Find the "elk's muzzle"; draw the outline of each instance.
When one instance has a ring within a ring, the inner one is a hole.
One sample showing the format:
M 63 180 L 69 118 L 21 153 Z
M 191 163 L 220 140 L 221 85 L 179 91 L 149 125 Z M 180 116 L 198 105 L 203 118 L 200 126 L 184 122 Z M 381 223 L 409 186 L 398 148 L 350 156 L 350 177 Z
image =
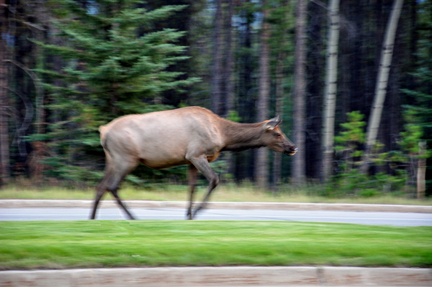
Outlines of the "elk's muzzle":
M 293 156 L 298 150 L 298 148 L 294 146 L 290 146 L 292 147 L 289 147 L 287 151 L 284 153 L 289 156 Z

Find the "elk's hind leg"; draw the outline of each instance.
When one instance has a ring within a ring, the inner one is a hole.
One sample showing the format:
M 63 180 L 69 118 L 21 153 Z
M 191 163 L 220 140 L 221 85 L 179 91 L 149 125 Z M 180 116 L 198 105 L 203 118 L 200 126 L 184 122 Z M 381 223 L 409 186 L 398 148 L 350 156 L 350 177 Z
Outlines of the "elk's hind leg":
M 112 176 L 113 171 L 112 168 L 111 162 L 111 158 L 108 153 L 106 156 L 106 164 L 104 172 L 104 176 L 103 178 L 97 186 L 96 189 L 96 194 L 93 205 L 92 211 L 90 217 L 90 219 L 95 219 L 98 206 L 100 201 L 107 190 L 107 185 L 109 180 Z
M 97 208 L 99 204 L 99 203 L 106 191 L 106 181 L 108 174 L 106 173 L 104 177 L 100 183 L 98 185 L 96 189 L 96 195 L 94 200 L 92 212 L 90 218 L 91 219 L 95 219 L 96 215 Z
M 114 189 L 116 190 L 110 191 L 115 198 L 117 202 L 117 203 L 124 211 L 128 217 L 129 219 L 134 220 L 136 219 L 129 211 L 124 203 L 123 203 L 118 195 L 118 189 Z
M 117 203 L 123 210 L 126 214 L 129 219 L 133 220 L 135 217 L 131 214 L 126 206 L 122 201 L 118 194 L 118 189 L 120 184 L 127 174 L 131 171 L 136 167 L 139 162 L 134 159 L 130 159 L 124 158 L 113 162 L 116 163 L 113 169 L 114 171 L 112 175 L 108 180 L 107 186 L 107 190 L 113 195 Z
M 104 177 L 98 186 L 97 185 L 97 190 L 90 219 L 95 219 L 97 208 L 100 201 L 107 190 L 112 193 L 117 203 L 124 211 L 129 219 L 135 219 L 133 215 L 129 212 L 127 208 L 118 195 L 118 188 L 120 184 L 124 178 L 130 171 L 136 167 L 137 161 L 130 159 L 124 159 L 116 161 L 109 156 L 107 156 L 107 164 Z

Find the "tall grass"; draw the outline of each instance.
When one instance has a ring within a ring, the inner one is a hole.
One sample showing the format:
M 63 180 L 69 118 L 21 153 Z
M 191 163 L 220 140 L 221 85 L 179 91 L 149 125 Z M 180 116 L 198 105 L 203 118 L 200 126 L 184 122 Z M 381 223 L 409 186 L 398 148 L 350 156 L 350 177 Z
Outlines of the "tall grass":
M 377 193 L 370 196 L 364 196 L 361 194 L 350 194 L 343 197 L 337 197 L 323 196 L 323 185 L 312 184 L 301 187 L 297 187 L 287 184 L 281 185 L 278 192 L 270 190 L 261 190 L 257 188 L 250 182 L 244 182 L 240 184 L 220 184 L 213 193 L 211 199 L 213 201 L 248 202 L 277 202 L 332 203 L 356 203 L 381 204 L 432 205 L 432 198 L 428 198 L 420 201 L 412 198 L 402 193 Z M 31 184 L 16 183 L 8 186 L 0 190 L 0 199 L 93 199 L 95 191 L 94 187 L 68 188 L 56 186 L 48 186 L 36 187 Z M 124 184 L 120 190 L 120 195 L 123 199 L 130 200 L 182 201 L 188 200 L 188 186 L 180 184 L 170 184 L 162 183 L 149 185 L 142 188 Z M 204 195 L 206 188 L 206 182 L 203 181 L 197 188 L 196 200 L 200 200 Z M 111 198 L 109 195 L 104 198 Z

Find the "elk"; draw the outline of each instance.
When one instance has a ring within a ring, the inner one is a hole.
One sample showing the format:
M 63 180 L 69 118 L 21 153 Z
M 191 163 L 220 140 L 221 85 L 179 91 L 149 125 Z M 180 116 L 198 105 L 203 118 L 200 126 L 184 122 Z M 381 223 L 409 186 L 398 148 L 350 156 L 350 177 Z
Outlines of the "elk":
M 219 179 L 216 173 L 210 167 L 209 163 L 217 159 L 222 151 L 239 151 L 252 148 L 267 147 L 277 152 L 282 152 L 288 155 L 294 155 L 297 149 L 291 141 L 283 134 L 278 125 L 282 122 L 278 117 L 258 123 L 247 124 L 234 122 L 221 118 L 207 109 L 200 107 L 187 107 L 171 110 L 122 116 L 99 128 L 102 146 L 106 156 L 106 164 L 103 178 L 96 188 L 96 194 L 90 219 L 95 219 L 97 208 L 100 201 L 105 192 L 110 192 L 114 197 L 117 203 L 124 211 L 129 219 L 135 219 L 118 196 L 118 188 L 124 177 L 136 167 L 139 162 L 153 169 L 161 169 L 181 165 L 188 165 L 188 182 L 190 186 L 189 203 L 187 210 L 187 219 L 193 219 L 199 210 L 204 208 L 214 188 L 218 185 Z M 193 200 L 198 171 L 206 177 L 209 183 L 204 200 L 193 210 Z

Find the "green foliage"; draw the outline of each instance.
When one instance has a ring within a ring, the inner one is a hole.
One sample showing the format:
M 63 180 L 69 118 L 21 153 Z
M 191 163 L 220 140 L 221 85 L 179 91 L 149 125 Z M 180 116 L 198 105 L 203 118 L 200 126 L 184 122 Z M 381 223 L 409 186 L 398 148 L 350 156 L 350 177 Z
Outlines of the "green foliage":
M 432 148 L 432 56 L 432 42 L 430 41 L 432 25 L 432 1 L 420 1 L 418 4 L 417 21 L 416 26 L 422 28 L 418 28 L 416 38 L 420 40 L 417 41 L 416 57 L 417 61 L 413 66 L 416 68 L 410 76 L 410 82 L 409 89 L 403 89 L 402 91 L 406 98 L 406 103 L 409 103 L 405 107 L 408 111 L 409 117 L 413 117 L 411 123 L 417 126 L 405 126 L 406 132 L 410 131 L 412 140 L 403 144 L 408 145 L 413 155 L 417 153 L 418 141 L 416 144 L 415 139 L 419 137 L 420 127 L 423 133 L 421 140 L 426 142 L 428 150 Z M 432 179 L 431 181 L 432 169 L 431 154 L 430 151 L 424 156 L 428 158 L 427 163 L 427 177 L 430 181 L 427 181 L 426 194 L 432 195 Z
M 358 144 L 364 143 L 365 138 L 365 134 L 364 129 L 365 123 L 363 120 L 364 116 L 358 111 L 354 111 L 350 113 L 347 113 L 348 121 L 347 123 L 343 123 L 340 125 L 343 130 L 339 134 L 339 135 L 334 138 L 335 142 L 340 145 L 336 145 L 336 150 L 348 150 L 353 151 Z
M 75 1 L 69 0 L 54 0 L 49 3 L 53 8 L 53 12 L 57 17 L 54 24 L 60 32 L 58 36 L 63 39 L 63 46 L 39 43 L 47 54 L 61 56 L 63 66 L 60 71 L 51 69 L 48 63 L 45 69 L 36 70 L 44 77 L 44 85 L 48 93 L 49 102 L 47 106 L 52 116 L 45 135 L 34 135 L 31 140 L 49 140 L 50 155 L 45 161 L 49 167 L 47 175 L 62 179 L 69 179 L 94 182 L 99 176 L 103 163 L 103 155 L 99 142 L 98 127 L 122 115 L 134 113 L 144 113 L 172 108 L 159 104 L 154 104 L 161 92 L 179 89 L 183 86 L 196 82 L 196 78 L 177 80 L 182 73 L 169 69 L 173 64 L 185 59 L 185 47 L 176 44 L 185 32 L 172 29 L 156 29 L 155 22 L 164 19 L 185 8 L 185 6 L 165 6 L 152 10 L 137 8 L 141 2 L 137 0 L 113 1 L 94 0 L 86 10 Z M 131 182 L 139 183 L 136 177 L 127 177 Z
M 382 152 L 383 144 L 378 142 L 373 148 L 371 159 L 377 167 L 388 164 L 394 167 L 393 174 L 389 174 L 382 172 L 370 175 L 360 172 L 361 158 L 363 154 L 362 145 L 365 141 L 365 133 L 364 128 L 365 124 L 363 115 L 356 110 L 347 114 L 349 122 L 340 124 L 342 130 L 335 138 L 336 145 L 334 149 L 342 155 L 339 161 L 339 172 L 333 177 L 326 190 L 326 195 L 336 197 L 340 197 L 348 195 L 359 197 L 373 197 L 392 190 L 399 189 L 405 184 L 406 176 L 406 171 L 397 169 L 395 163 L 401 159 L 405 163 L 405 159 L 400 151 L 386 152 Z M 413 140 L 407 133 L 406 135 L 410 142 Z M 404 148 L 408 148 L 405 144 Z
M 426 142 L 424 139 L 424 131 L 425 127 L 415 108 L 409 106 L 404 112 L 404 117 L 405 121 L 404 130 L 400 134 L 401 139 L 398 143 L 402 150 L 394 156 L 397 160 L 405 165 L 407 170 L 407 178 L 410 183 L 413 184 L 417 181 L 417 169 L 419 160 L 429 158 L 432 154 L 430 150 L 425 150 L 426 146 Z
M 419 151 L 418 143 L 422 140 L 423 134 L 423 127 L 419 123 L 419 122 L 416 110 L 413 108 L 408 108 L 404 114 L 404 118 L 406 123 L 404 126 L 405 131 L 401 132 L 401 140 L 399 144 L 403 150 L 407 152 L 410 155 L 418 155 Z
M 360 144 L 364 143 L 365 138 L 365 134 L 364 130 L 365 122 L 363 121 L 364 115 L 357 111 L 353 111 L 352 113 L 347 113 L 348 121 L 347 123 L 343 123 L 339 126 L 341 126 L 342 130 L 334 139 L 336 144 L 334 149 L 338 152 L 342 153 L 344 158 L 343 163 L 341 166 L 346 172 L 350 172 L 353 167 L 359 165 L 358 158 L 362 156 L 362 151 L 358 149 Z
M 265 8 L 270 10 L 270 12 L 267 20 L 271 25 L 271 36 L 269 42 L 271 48 L 272 54 L 277 55 L 282 54 L 286 55 L 284 61 L 292 62 L 293 60 L 292 55 L 294 51 L 293 39 L 288 38 L 293 36 L 288 34 L 288 31 L 294 30 L 295 26 L 295 18 L 294 14 L 295 6 L 295 2 L 283 0 L 277 0 L 268 2 L 268 7 Z M 277 61 L 277 57 L 275 57 L 271 60 Z M 286 40 L 282 40 L 283 36 Z M 272 63 L 273 67 L 276 63 Z
M 241 121 L 241 117 L 239 115 L 237 111 L 230 110 L 228 113 L 227 119 L 234 122 L 239 122 Z

